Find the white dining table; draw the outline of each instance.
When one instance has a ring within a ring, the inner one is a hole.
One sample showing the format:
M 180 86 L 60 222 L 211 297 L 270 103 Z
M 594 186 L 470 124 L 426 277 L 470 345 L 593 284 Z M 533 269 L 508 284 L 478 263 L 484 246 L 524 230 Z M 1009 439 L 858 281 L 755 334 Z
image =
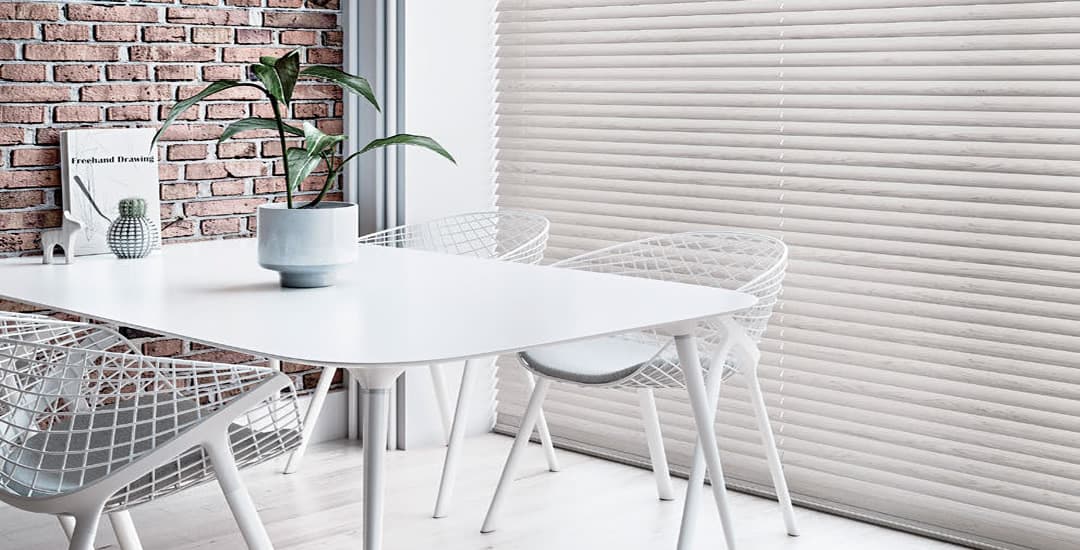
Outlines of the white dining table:
M 363 549 L 380 550 L 383 541 L 384 475 L 390 389 L 406 369 L 429 364 L 488 357 L 547 345 L 662 326 L 675 337 L 709 471 L 721 471 L 701 364 L 693 340 L 693 326 L 702 319 L 726 316 L 755 304 L 753 295 L 714 288 L 385 247 L 360 246 L 358 261 L 342 269 L 336 286 L 319 289 L 281 289 L 277 274 L 260 268 L 256 262 L 256 242 L 251 238 L 166 245 L 161 252 L 140 260 L 120 260 L 110 255 L 80 257 L 72 264 L 43 265 L 39 256 L 0 261 L 0 297 L 218 347 L 300 364 L 344 368 L 362 385 L 364 461 L 363 476 Z M 722 498 L 723 484 L 715 484 L 714 497 Z

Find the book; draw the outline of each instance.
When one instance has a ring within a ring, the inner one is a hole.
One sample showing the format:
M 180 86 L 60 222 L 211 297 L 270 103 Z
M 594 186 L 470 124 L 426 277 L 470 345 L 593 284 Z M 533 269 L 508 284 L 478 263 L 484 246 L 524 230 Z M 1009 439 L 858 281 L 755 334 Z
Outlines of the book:
M 150 146 L 155 130 L 148 128 L 117 128 L 113 129 L 78 129 L 62 131 L 60 135 L 62 195 L 63 208 L 84 224 L 74 246 L 76 255 L 89 255 L 109 252 L 106 237 L 111 222 L 99 215 L 73 178 L 78 176 L 104 214 L 112 219 L 117 219 L 119 200 L 127 198 L 142 198 L 147 202 L 146 216 L 155 224 L 160 224 L 160 197 L 157 162 L 157 148 Z M 153 248 L 160 249 L 160 232 L 158 230 Z

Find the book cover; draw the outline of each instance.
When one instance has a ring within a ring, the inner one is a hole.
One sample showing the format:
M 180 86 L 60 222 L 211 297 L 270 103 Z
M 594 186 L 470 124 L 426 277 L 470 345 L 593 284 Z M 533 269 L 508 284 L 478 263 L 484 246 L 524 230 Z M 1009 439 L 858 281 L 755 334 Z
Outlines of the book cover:
M 78 176 L 104 214 L 111 219 L 117 219 L 119 200 L 133 197 L 144 198 L 147 206 L 146 216 L 155 224 L 160 224 L 160 196 L 156 153 L 157 147 L 150 147 L 155 129 L 79 129 L 63 131 L 60 137 L 62 163 L 62 197 L 64 208 L 85 225 L 84 229 L 76 236 L 75 255 L 109 253 L 106 237 L 110 222 L 99 215 L 74 180 Z M 160 234 L 153 249 L 160 248 Z

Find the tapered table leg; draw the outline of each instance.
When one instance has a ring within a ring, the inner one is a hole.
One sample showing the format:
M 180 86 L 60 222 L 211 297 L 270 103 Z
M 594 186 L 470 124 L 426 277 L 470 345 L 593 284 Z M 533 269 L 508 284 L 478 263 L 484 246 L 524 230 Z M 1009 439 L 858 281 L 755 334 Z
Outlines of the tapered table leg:
M 385 498 L 385 461 L 387 450 L 390 393 L 398 377 L 403 371 L 399 368 L 373 368 L 369 369 L 351 368 L 350 373 L 354 375 L 362 387 L 360 391 L 364 408 L 362 431 L 364 453 L 363 478 L 363 550 L 382 550 L 383 524 Z

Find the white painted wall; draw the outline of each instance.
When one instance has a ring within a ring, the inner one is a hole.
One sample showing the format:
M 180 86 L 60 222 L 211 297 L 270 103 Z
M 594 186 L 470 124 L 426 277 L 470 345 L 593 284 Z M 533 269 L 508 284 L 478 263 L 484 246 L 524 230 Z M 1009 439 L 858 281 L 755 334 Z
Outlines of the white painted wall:
M 493 171 L 493 0 L 471 0 L 463 2 L 440 0 L 406 0 L 404 17 L 405 93 L 405 132 L 431 136 L 438 140 L 458 161 L 457 166 L 426 150 L 405 147 L 405 221 L 410 224 L 458 213 L 493 209 L 494 200 Z M 406 444 L 408 448 L 441 444 L 442 436 L 428 372 L 424 369 L 413 369 L 407 373 Z M 481 373 L 470 411 L 470 433 L 488 432 L 494 421 L 494 372 Z M 449 366 L 448 378 L 453 384 L 451 398 L 456 399 L 461 364 Z

